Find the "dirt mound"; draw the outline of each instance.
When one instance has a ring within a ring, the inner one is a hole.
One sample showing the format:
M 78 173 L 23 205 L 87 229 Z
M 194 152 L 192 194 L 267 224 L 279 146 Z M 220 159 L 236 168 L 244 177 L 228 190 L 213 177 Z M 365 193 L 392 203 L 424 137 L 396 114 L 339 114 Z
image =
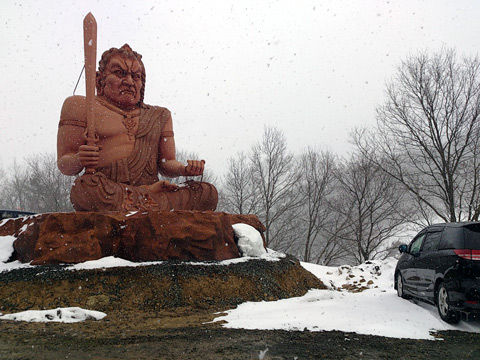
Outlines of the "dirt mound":
M 304 295 L 310 288 L 326 288 L 320 280 L 303 268 L 295 258 L 288 256 L 277 261 L 270 261 L 263 259 L 251 259 L 247 261 L 223 265 L 217 262 L 164 262 L 153 265 L 133 267 L 122 267 L 87 270 L 70 270 L 64 265 L 39 266 L 32 268 L 22 268 L 6 272 L 0 273 L 0 311 L 6 313 L 34 309 L 46 309 L 77 306 L 88 309 L 109 312 L 130 310 L 151 311 L 186 306 L 199 309 L 213 306 L 220 309 L 247 301 L 274 300 Z

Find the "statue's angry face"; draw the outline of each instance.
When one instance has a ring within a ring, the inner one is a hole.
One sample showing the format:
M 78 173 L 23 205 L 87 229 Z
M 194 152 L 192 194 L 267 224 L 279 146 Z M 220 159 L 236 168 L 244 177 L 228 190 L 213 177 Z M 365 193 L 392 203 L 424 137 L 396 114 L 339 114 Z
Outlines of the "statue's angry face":
M 111 48 L 103 53 L 99 63 L 99 67 L 96 80 L 97 95 L 105 96 L 111 103 L 125 109 L 140 105 L 143 101 L 146 77 L 145 69 L 142 60 L 142 55 L 132 50 L 128 43 L 119 48 Z
M 115 105 L 125 109 L 132 108 L 139 104 L 141 97 L 141 90 L 143 85 L 142 80 L 142 66 L 139 61 L 132 57 L 123 56 L 118 53 L 110 58 L 102 75 L 102 91 L 107 100 Z

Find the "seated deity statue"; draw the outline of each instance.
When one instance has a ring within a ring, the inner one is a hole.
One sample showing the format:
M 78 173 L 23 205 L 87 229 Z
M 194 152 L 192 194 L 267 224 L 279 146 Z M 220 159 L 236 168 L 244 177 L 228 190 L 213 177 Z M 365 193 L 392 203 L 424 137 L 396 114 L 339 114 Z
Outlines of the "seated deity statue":
M 97 211 L 101 212 L 157 209 L 162 210 L 215 210 L 218 200 L 218 193 L 214 186 L 205 182 L 191 180 L 180 186 L 165 180 L 159 180 L 159 173 L 168 178 L 175 178 L 181 176 L 196 176 L 203 175 L 205 160 L 188 160 L 186 164 L 176 160 L 174 136 L 171 112 L 166 108 L 148 105 L 143 102 L 145 88 L 146 74 L 141 55 L 131 49 L 129 45 L 125 45 L 119 49 L 113 48 L 103 53 L 96 76 L 96 94 L 94 107 L 95 145 L 87 145 L 86 137 L 87 117 L 87 105 L 86 98 L 82 96 L 72 96 L 66 99 L 62 107 L 58 131 L 57 146 L 57 164 L 63 174 L 73 176 L 80 174 L 84 169 L 93 169 L 76 178 L 70 196 L 75 211 Z

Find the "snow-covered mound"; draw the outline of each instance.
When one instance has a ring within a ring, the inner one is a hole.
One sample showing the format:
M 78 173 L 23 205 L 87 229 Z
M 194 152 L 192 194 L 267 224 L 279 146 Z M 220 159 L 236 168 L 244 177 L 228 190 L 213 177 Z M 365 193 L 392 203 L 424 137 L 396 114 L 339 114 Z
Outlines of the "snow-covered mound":
M 433 340 L 438 339 L 438 335 L 432 335 L 438 330 L 459 330 L 473 332 L 480 332 L 480 324 L 473 322 L 466 323 L 462 321 L 457 325 L 449 325 L 440 319 L 436 307 L 420 302 L 406 300 L 398 297 L 393 287 L 393 275 L 397 260 L 390 258 L 383 261 L 370 261 L 362 265 L 353 267 L 349 266 L 331 267 L 302 263 L 304 267 L 329 286 L 331 290 L 310 290 L 305 296 L 270 302 L 246 302 L 233 309 L 223 313 L 213 321 L 225 322 L 222 326 L 230 328 L 259 329 L 271 330 L 276 329 L 289 330 L 330 331 L 334 330 L 398 338 L 427 339 Z
M 330 267 L 307 263 L 302 263 L 302 266 L 311 272 L 319 278 L 332 290 L 356 292 L 360 292 L 367 289 L 380 288 L 385 290 L 393 287 L 394 272 L 397 261 L 395 258 L 388 258 L 385 260 L 371 260 L 357 266 L 353 266 L 345 265 L 337 267 Z
M 92 319 L 93 320 L 102 320 L 106 315 L 105 313 L 97 311 L 87 310 L 77 307 L 70 307 L 68 308 L 60 308 L 49 310 L 32 310 L 0 316 L 0 320 L 26 321 L 27 322 L 55 322 L 74 323 Z

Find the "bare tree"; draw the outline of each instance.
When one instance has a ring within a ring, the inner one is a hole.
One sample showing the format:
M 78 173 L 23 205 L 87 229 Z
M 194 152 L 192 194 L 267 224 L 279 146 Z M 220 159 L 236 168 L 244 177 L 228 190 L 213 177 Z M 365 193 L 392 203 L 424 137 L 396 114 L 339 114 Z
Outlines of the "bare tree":
M 299 163 L 299 167 L 300 171 L 303 175 L 298 182 L 298 191 L 302 198 L 302 204 L 300 208 L 298 235 L 303 243 L 303 254 L 301 254 L 303 261 L 310 262 L 315 258 L 317 262 L 324 263 L 332 260 L 332 255 L 336 253 L 335 249 L 340 250 L 338 244 L 325 230 L 332 220 L 332 212 L 329 205 L 329 199 L 332 195 L 333 189 L 335 158 L 330 152 L 318 152 L 309 148 L 300 156 Z
M 26 169 L 28 181 L 26 189 L 26 194 L 31 211 L 42 212 L 65 212 L 73 210 L 69 196 L 74 177 L 66 176 L 61 173 L 58 169 L 55 154 L 44 154 L 42 155 L 36 155 L 31 157 L 26 160 Z
M 288 152 L 286 140 L 282 132 L 276 128 L 265 127 L 262 140 L 252 147 L 250 157 L 253 175 L 259 200 L 259 216 L 266 228 L 265 237 L 267 245 L 277 250 L 286 251 L 290 249 L 296 241 L 294 220 L 300 203 L 300 197 L 295 188 L 301 173 L 296 170 L 293 155 Z
M 236 157 L 229 158 L 227 172 L 224 178 L 222 191 L 223 206 L 227 212 L 242 214 L 255 214 L 258 207 L 258 197 L 256 192 L 252 169 L 251 165 L 247 156 L 243 152 L 239 152 Z
M 396 236 L 401 232 L 406 221 L 403 192 L 399 188 L 399 184 L 388 174 L 370 160 L 362 156 L 353 155 L 352 158 L 337 168 L 336 173 L 338 184 L 338 191 L 336 199 L 335 214 L 343 225 L 343 231 L 338 233 L 339 240 L 346 246 L 346 250 L 356 263 L 359 264 L 367 260 L 379 257 L 387 250 L 386 242 Z
M 342 236 L 348 228 L 350 223 L 348 218 L 339 216 L 335 211 L 335 202 L 329 200 L 329 208 L 331 211 L 327 220 L 322 226 L 321 241 L 313 247 L 311 254 L 311 262 L 327 266 L 340 265 L 347 263 L 350 256 Z
M 3 182 L 2 193 L 3 202 L 4 206 L 10 209 L 30 211 L 29 205 L 27 200 L 28 174 L 25 168 L 19 165 L 15 159 L 13 164 L 6 172 L 6 177 Z
M 2 167 L 0 167 L 0 208 L 4 208 L 8 206 L 6 204 L 4 191 L 6 184 L 6 174 Z
M 54 212 L 73 211 L 69 198 L 70 191 L 74 178 L 61 174 L 57 167 L 55 154 L 46 154 L 42 155 L 36 155 L 27 159 L 24 164 L 19 165 L 15 160 L 13 166 L 9 170 L 5 172 L 5 178 L 2 185 L 2 206 L 7 208 L 14 209 L 37 212 Z
M 477 57 L 458 60 L 454 50 L 444 50 L 434 55 L 420 54 L 410 57 L 399 66 L 396 76 L 387 86 L 387 101 L 377 109 L 377 129 L 373 132 L 357 131 L 355 138 L 357 144 L 364 154 L 371 155 L 372 160 L 414 196 L 421 205 L 423 214 L 428 218 L 436 217 L 445 221 L 478 220 L 480 215 L 480 157 L 479 139 L 480 124 L 479 120 L 480 108 L 480 62 Z

